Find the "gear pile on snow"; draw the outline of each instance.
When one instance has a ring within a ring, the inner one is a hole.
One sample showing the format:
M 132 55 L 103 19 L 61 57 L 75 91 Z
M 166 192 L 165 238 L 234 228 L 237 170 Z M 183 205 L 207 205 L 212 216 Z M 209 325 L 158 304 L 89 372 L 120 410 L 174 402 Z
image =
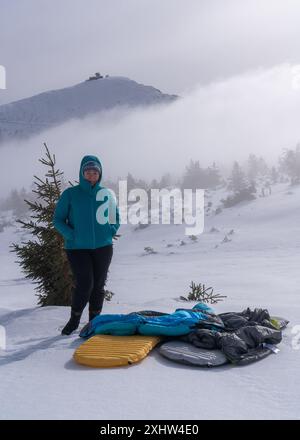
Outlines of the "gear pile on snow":
M 179 308 L 170 314 L 150 310 L 135 312 L 127 314 L 115 314 L 99 315 L 87 324 L 80 332 L 80 337 L 87 338 L 99 334 L 126 336 L 138 334 L 142 335 L 163 337 L 163 343 L 158 351 L 170 359 L 188 364 L 198 364 L 194 361 L 188 362 L 192 355 L 188 353 L 187 347 L 194 347 L 192 351 L 193 358 L 199 352 L 200 361 L 198 365 L 203 365 L 203 354 L 211 355 L 215 354 L 220 355 L 229 362 L 234 364 L 245 365 L 263 358 L 276 350 L 276 345 L 282 341 L 282 329 L 286 327 L 289 321 L 284 318 L 271 317 L 267 309 L 247 309 L 239 313 L 235 312 L 216 314 L 213 309 L 202 303 L 198 303 L 191 309 Z M 169 341 L 178 341 L 176 348 L 177 352 L 174 358 L 174 349 Z M 168 354 L 168 344 L 172 349 Z M 210 366 L 209 362 L 205 362 L 205 366 Z
M 240 313 L 231 312 L 217 315 L 224 322 L 224 330 L 218 331 L 201 328 L 201 322 L 199 328 L 180 338 L 182 340 L 189 342 L 198 347 L 208 349 L 220 349 L 229 361 L 236 364 L 247 364 L 265 357 L 272 351 L 272 346 L 281 342 L 282 338 L 282 334 L 281 329 L 287 325 L 288 321 L 281 319 L 271 318 L 267 310 L 259 309 L 252 310 L 248 309 Z

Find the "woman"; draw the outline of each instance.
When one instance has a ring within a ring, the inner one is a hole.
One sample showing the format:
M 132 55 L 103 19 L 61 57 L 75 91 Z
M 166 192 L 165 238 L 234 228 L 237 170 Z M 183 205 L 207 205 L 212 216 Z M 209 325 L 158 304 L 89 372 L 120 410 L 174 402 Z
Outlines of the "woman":
M 82 158 L 79 174 L 79 184 L 64 190 L 56 205 L 53 220 L 54 227 L 64 238 L 64 248 L 75 279 L 75 288 L 72 294 L 71 315 L 70 319 L 63 329 L 61 334 L 68 335 L 78 328 L 84 307 L 89 303 L 89 320 L 91 320 L 101 312 L 105 294 L 104 288 L 113 253 L 113 237 L 120 226 L 119 210 L 111 193 L 107 188 L 100 186 L 102 175 L 102 166 L 100 161 L 96 156 L 88 155 Z M 108 210 L 109 218 L 114 217 L 113 221 L 109 222 L 105 214 Z M 101 215 L 103 220 L 99 222 Z

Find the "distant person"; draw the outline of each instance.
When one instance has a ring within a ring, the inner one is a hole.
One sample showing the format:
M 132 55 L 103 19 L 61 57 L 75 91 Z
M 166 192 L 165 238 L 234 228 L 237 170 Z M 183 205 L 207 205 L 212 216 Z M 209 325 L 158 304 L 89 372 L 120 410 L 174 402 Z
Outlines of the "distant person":
M 102 166 L 100 161 L 96 156 L 85 155 L 80 163 L 79 184 L 68 188 L 63 191 L 56 205 L 53 220 L 54 226 L 64 239 L 64 248 L 75 279 L 75 288 L 72 293 L 71 316 L 61 333 L 64 335 L 68 335 L 78 328 L 84 307 L 89 303 L 89 321 L 101 313 L 105 294 L 104 288 L 108 271 L 113 255 L 113 237 L 120 226 L 120 220 L 119 211 L 111 192 L 104 187 L 100 186 L 102 175 Z M 107 215 L 107 222 L 99 222 L 100 209 L 97 208 L 108 200 L 110 208 L 105 210 L 111 220 L 113 215 L 115 221 L 110 223 Z M 102 189 L 106 194 L 104 201 L 96 200 L 96 194 Z

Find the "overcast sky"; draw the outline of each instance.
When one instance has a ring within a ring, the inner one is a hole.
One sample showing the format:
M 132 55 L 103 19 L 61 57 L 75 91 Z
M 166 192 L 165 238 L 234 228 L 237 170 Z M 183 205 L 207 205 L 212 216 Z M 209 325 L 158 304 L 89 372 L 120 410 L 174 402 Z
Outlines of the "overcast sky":
M 193 87 L 261 67 L 268 68 L 285 62 L 300 63 L 300 0 L 0 0 L 0 64 L 6 67 L 7 90 L 0 90 L 0 104 L 23 98 L 47 90 L 65 87 L 82 81 L 97 70 L 104 74 L 126 76 L 139 82 L 156 87 L 167 93 L 184 94 Z
M 48 143 L 67 179 L 78 179 L 79 162 L 84 154 L 95 154 L 102 160 L 104 178 L 125 178 L 129 171 L 139 178 L 151 179 L 169 171 L 180 178 L 191 158 L 200 161 L 201 166 L 209 166 L 215 160 L 217 165 L 229 169 L 234 159 L 244 163 L 250 153 L 261 155 L 274 165 L 284 148 L 294 148 L 300 141 L 300 49 L 300 0 L 290 0 L 89 0 L 0 0 L 0 63 L 7 68 L 7 90 L 0 90 L 0 102 L 8 102 L 48 90 L 70 86 L 84 80 L 98 70 L 103 74 L 126 76 L 139 82 L 159 88 L 164 92 L 180 94 L 184 98 L 163 108 L 156 107 L 131 111 L 119 118 L 119 110 L 110 111 L 105 118 L 96 114 L 80 120 L 74 120 L 42 133 L 27 141 L 14 141 L 0 148 L 0 174 L 5 183 L 0 188 L 0 198 L 11 188 L 31 185 L 34 175 L 43 175 L 44 170 L 38 160 L 44 152 L 43 141 Z M 18 159 L 13 175 L 6 163 L 14 163 Z

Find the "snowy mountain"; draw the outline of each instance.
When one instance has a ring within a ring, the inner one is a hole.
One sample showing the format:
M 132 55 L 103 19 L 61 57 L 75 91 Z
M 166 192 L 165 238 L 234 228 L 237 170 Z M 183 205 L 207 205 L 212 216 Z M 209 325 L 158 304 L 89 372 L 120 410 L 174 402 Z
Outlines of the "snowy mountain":
M 147 106 L 172 102 L 178 97 L 175 95 L 168 95 L 153 87 L 140 84 L 125 77 L 116 76 L 112 77 L 99 78 L 95 80 L 87 80 L 73 86 L 65 88 L 41 93 L 37 95 L 0 106 L 0 144 L 6 140 L 29 137 L 51 127 L 56 126 L 72 118 L 82 118 L 87 115 L 108 110 L 122 106 L 133 108 L 139 106 Z
M 296 337 L 292 330 L 300 321 L 299 295 L 300 203 L 300 187 L 288 188 L 286 184 L 273 185 L 271 195 L 225 209 L 216 216 L 215 211 L 225 194 L 221 191 L 206 191 L 206 204 L 212 202 L 212 207 L 206 215 L 204 232 L 194 242 L 184 235 L 185 225 L 150 225 L 143 229 L 135 230 L 135 225 L 122 224 L 119 231 L 121 235 L 115 245 L 107 286 L 115 294 L 110 302 L 105 302 L 103 313 L 128 313 L 140 310 L 154 310 L 171 313 L 180 307 L 192 307 L 195 303 L 178 302 L 178 296 L 187 294 L 191 280 L 215 287 L 215 292 L 228 296 L 224 301 L 212 306 L 216 312 L 241 311 L 247 307 L 267 308 L 271 314 L 286 317 L 290 322 L 279 345 L 280 352 L 260 361 L 244 367 L 226 365 L 215 369 L 205 369 L 177 364 L 161 357 L 155 349 L 140 363 L 127 367 L 94 369 L 77 365 L 72 358 L 74 351 L 83 341 L 76 332 L 68 337 L 62 337 L 59 333 L 69 316 L 69 307 L 36 307 L 34 284 L 25 279 L 9 250 L 9 243 L 22 239 L 23 232 L 7 225 L 0 234 L 0 267 L 5 268 L 0 277 L 0 323 L 6 330 L 6 350 L 0 350 L 0 372 L 3 379 L 0 385 L 1 419 L 123 419 L 173 419 L 299 419 L 299 402 L 300 388 L 299 373 L 300 351 L 295 345 Z M 149 245 L 158 253 L 146 254 L 143 249 Z M 86 309 L 80 327 L 88 321 Z

